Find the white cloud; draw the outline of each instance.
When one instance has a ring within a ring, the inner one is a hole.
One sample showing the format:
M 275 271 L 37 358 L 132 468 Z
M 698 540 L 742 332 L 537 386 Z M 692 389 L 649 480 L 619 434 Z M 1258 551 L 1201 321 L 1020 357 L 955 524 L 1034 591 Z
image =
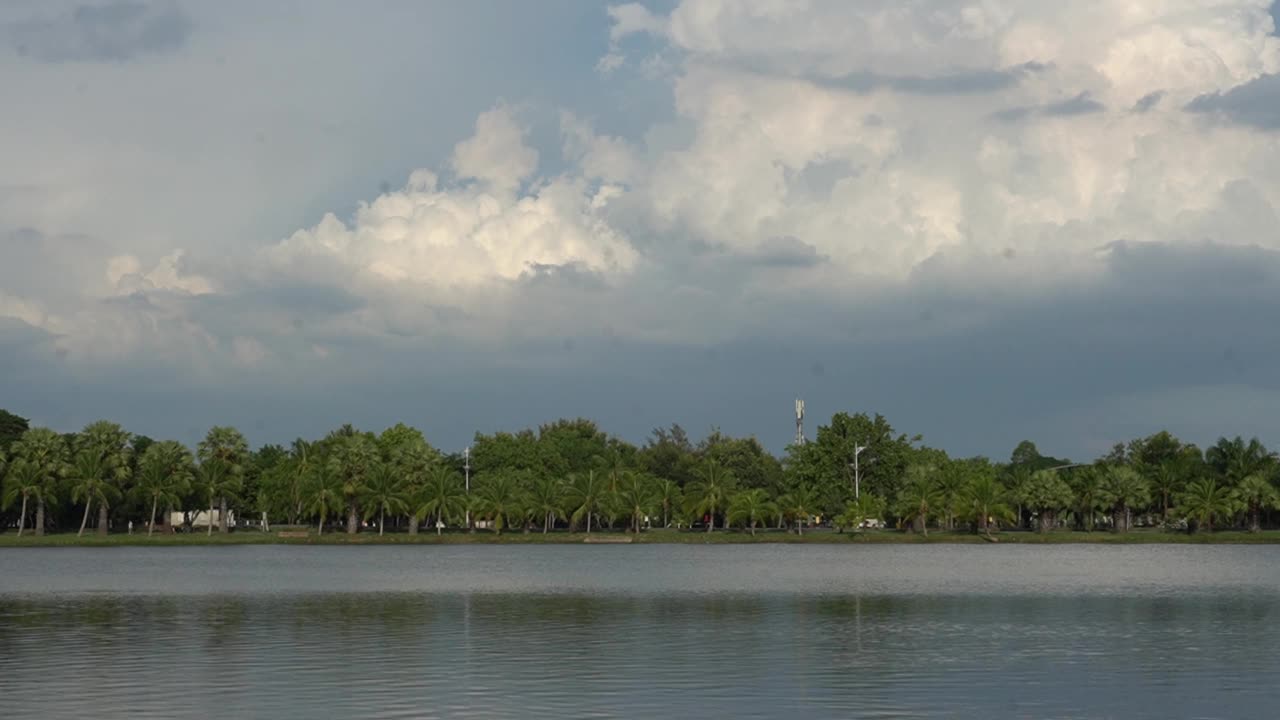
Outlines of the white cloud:
M 487 184 L 490 189 L 498 193 L 505 194 L 512 192 L 535 171 L 538 159 L 538 152 L 524 144 L 524 131 L 517 122 L 510 107 L 502 105 L 479 115 L 475 124 L 475 134 L 455 147 L 452 160 L 453 169 L 461 178 L 473 178 Z

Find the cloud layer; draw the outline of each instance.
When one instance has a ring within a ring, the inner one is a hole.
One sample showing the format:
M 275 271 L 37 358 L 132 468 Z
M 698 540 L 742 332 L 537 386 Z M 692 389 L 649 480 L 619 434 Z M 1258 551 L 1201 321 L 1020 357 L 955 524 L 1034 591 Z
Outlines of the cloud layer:
M 1276 82 L 1280 51 L 1268 1 L 1043 3 L 682 1 L 666 12 L 632 2 L 598 15 L 596 41 L 580 61 L 606 87 L 662 88 L 665 101 L 644 120 L 611 116 L 608 92 L 566 105 L 497 94 L 472 108 L 473 122 L 396 181 L 328 207 L 309 206 L 300 190 L 259 187 L 204 201 L 219 218 L 289 197 L 291 210 L 245 228 L 258 239 L 202 233 L 193 212 L 176 213 L 145 240 L 113 228 L 115 215 L 143 207 L 97 208 L 89 175 L 37 169 L 0 179 L 0 229 L 7 233 L 0 277 L 0 337 L 88 382 L 141 365 L 209 387 L 289 380 L 308 387 L 379 380 L 445 395 L 484 376 L 510 378 L 514 422 L 585 412 L 607 395 L 618 400 L 612 415 L 639 433 L 662 401 L 698 421 L 740 417 L 740 431 L 761 433 L 792 392 L 827 396 L 829 405 L 898 412 L 961 450 L 993 452 L 1030 427 L 1060 435 L 1066 452 L 1091 452 L 1126 434 L 1183 422 L 1190 432 L 1208 432 L 1204 415 L 1227 424 L 1241 395 L 1276 392 L 1252 359 L 1279 349 L 1254 324 L 1278 306 L 1276 211 L 1280 189 Z M 24 43 L 17 62 L 141 62 L 183 48 L 203 24 L 172 4 L 119 4 L 15 18 L 5 26 Z M 360 164 L 359 141 L 316 138 L 298 149 L 320 148 Z M 579 377 L 557 400 L 515 386 L 557 383 Z M 980 401 L 983 433 L 959 410 Z M 106 216 L 103 232 L 67 219 Z M 323 127 L 321 113 L 301 116 L 300 128 Z M 611 383 L 634 389 L 617 397 L 603 389 Z

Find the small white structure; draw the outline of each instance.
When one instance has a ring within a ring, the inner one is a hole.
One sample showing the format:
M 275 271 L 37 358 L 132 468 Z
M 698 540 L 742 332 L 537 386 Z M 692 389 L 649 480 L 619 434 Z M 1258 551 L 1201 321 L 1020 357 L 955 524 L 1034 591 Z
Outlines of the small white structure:
M 220 510 L 214 509 L 211 516 L 209 510 L 202 510 L 191 512 L 191 527 L 205 529 L 209 527 L 211 518 L 214 527 L 218 527 L 220 523 Z M 168 519 L 168 524 L 174 527 L 182 527 L 184 523 L 184 513 L 176 511 L 171 513 Z M 228 510 L 228 527 L 234 527 L 236 523 L 236 517 L 234 511 Z

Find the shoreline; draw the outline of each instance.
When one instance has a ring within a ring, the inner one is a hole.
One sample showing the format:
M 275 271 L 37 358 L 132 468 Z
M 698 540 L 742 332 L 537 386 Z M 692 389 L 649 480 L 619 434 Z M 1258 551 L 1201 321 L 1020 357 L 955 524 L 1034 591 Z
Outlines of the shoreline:
M 339 532 L 298 536 L 298 529 L 267 533 L 249 529 L 211 537 L 203 533 L 158 534 L 148 538 L 145 533 L 77 536 L 72 533 L 47 534 L 41 538 L 27 533 L 19 537 L 12 531 L 0 535 L 0 548 L 73 547 L 147 547 L 258 545 L 481 545 L 556 544 L 560 545 L 717 544 L 921 545 L 936 544 L 1005 545 L 1081 544 L 1106 545 L 1159 544 L 1196 544 L 1237 545 L 1280 544 L 1280 529 L 1254 533 L 1239 531 L 1191 534 L 1138 529 L 1125 534 L 1071 531 L 1041 534 L 1029 531 L 1006 531 L 994 534 L 994 541 L 970 532 L 933 531 L 928 537 L 889 529 L 853 534 L 819 530 L 802 535 L 774 530 L 760 532 L 755 536 L 737 530 L 708 533 L 698 531 L 652 530 L 636 535 L 620 532 L 571 533 L 561 531 L 548 533 L 515 531 L 497 535 L 490 532 L 469 533 L 454 531 L 438 536 L 433 532 L 412 535 L 400 531 L 382 536 L 368 532 L 349 535 Z

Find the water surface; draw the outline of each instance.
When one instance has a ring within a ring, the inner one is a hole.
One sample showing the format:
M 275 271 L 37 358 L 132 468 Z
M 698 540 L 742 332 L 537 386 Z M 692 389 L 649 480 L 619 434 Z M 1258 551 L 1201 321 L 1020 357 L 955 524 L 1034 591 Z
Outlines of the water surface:
M 63 548 L 0 550 L 0 697 L 9 716 L 232 717 L 772 717 L 799 714 L 821 717 L 1269 717 L 1279 701 L 1280 553 L 1269 547 L 1233 546 L 487 546 Z

